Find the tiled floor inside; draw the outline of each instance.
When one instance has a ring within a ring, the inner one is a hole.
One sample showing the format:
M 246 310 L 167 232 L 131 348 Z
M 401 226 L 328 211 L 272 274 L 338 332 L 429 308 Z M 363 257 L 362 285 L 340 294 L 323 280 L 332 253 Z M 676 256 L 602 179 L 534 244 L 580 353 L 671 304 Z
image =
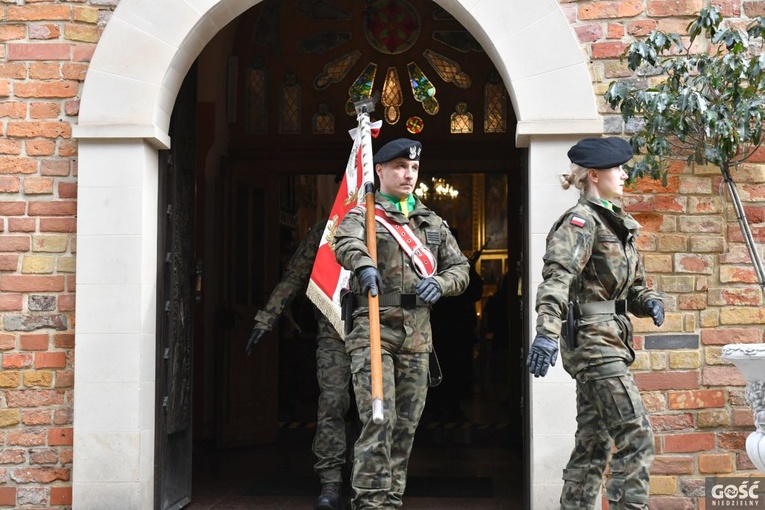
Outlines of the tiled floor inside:
M 408 475 L 408 486 L 404 498 L 404 508 L 412 510 L 426 509 L 455 510 L 518 510 L 523 508 L 523 472 L 521 440 L 509 421 L 491 420 L 489 416 L 470 411 L 465 419 L 452 421 L 438 421 L 425 417 L 418 430 Z M 218 451 L 212 449 L 195 453 L 192 501 L 186 508 L 193 510 L 281 509 L 286 510 L 311 510 L 319 489 L 312 467 L 314 459 L 311 449 L 313 430 L 309 424 L 302 426 L 282 424 L 276 444 Z

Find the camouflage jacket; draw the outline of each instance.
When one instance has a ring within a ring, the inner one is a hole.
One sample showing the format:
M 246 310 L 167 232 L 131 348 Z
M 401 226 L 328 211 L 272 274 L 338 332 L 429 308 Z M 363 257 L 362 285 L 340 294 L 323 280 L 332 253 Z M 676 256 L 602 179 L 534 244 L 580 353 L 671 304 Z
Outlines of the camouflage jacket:
M 640 225 L 628 214 L 617 207 L 612 211 L 602 206 L 597 198 L 583 195 L 578 202 L 555 222 L 547 237 L 547 248 L 544 256 L 543 281 L 539 286 L 536 300 L 537 322 L 536 333 L 560 342 L 564 369 L 573 376 L 587 367 L 622 360 L 629 366 L 634 360 L 631 322 L 626 315 L 612 314 L 584 316 L 579 320 L 575 349 L 570 350 L 565 342 L 561 342 L 561 331 L 568 312 L 568 302 L 578 297 L 579 303 L 627 299 L 627 310 L 639 318 L 648 316 L 643 307 L 647 299 L 660 299 L 663 295 L 646 287 L 644 268 L 635 244 Z
M 314 262 L 327 221 L 326 217 L 315 224 L 309 231 L 299 245 L 289 262 L 281 280 L 273 289 L 266 304 L 255 316 L 255 328 L 271 331 L 276 322 L 298 293 L 305 293 L 312 271 Z M 329 320 L 317 311 L 318 317 L 318 329 L 317 338 L 333 337 L 342 340 Z
M 414 294 L 416 285 L 421 279 L 414 270 L 412 261 L 385 227 L 375 222 L 376 230 L 377 264 L 371 258 L 366 244 L 365 208 L 357 207 L 346 214 L 334 237 L 335 255 L 340 265 L 352 271 L 364 266 L 377 266 L 382 278 L 382 294 Z M 377 192 L 376 203 L 381 205 L 392 223 L 408 224 L 414 233 L 432 252 L 436 260 L 437 268 L 435 279 L 441 287 L 443 297 L 461 294 L 467 287 L 469 280 L 469 263 L 445 222 L 418 199 L 408 218 Z M 382 348 L 394 352 L 430 352 L 432 348 L 432 338 L 430 322 L 430 306 L 420 306 L 409 308 L 380 306 L 380 335 Z M 354 313 L 354 328 L 346 338 L 346 346 L 349 351 L 369 345 L 368 307 L 358 307 Z M 353 292 L 360 296 L 360 290 L 356 277 L 352 275 L 350 284 Z

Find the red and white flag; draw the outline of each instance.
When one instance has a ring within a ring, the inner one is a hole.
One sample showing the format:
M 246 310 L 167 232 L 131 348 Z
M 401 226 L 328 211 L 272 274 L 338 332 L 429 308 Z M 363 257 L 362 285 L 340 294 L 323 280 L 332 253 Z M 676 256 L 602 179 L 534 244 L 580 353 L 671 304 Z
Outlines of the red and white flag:
M 353 141 L 353 145 L 343 178 L 328 218 L 315 259 L 307 291 L 307 295 L 321 313 L 327 317 L 342 337 L 344 337 L 344 330 L 341 315 L 340 299 L 342 290 L 348 287 L 351 272 L 343 268 L 336 260 L 334 252 L 334 237 L 336 229 L 349 210 L 365 202 L 363 190 L 365 182 L 373 182 L 373 169 L 371 161 L 366 166 L 362 164 L 362 137 L 359 129 L 355 128 L 349 131 Z M 383 121 L 378 121 L 370 124 L 372 138 L 376 137 Z M 367 142 L 371 145 L 371 139 Z

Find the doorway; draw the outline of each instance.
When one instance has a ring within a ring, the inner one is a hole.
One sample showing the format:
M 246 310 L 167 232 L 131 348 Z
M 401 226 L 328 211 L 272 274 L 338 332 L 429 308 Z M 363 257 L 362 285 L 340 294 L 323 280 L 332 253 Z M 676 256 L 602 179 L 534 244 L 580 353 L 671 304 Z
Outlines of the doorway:
M 524 441 L 521 286 L 525 193 L 523 151 L 513 148 L 515 119 L 504 87 L 490 59 L 476 48 L 467 31 L 432 1 L 377 2 L 407 8 L 412 21 L 419 20 L 420 36 L 413 35 L 406 52 L 375 43 L 327 48 L 307 43 L 329 16 L 344 28 L 333 33 L 338 40 L 369 41 L 370 13 L 357 1 L 336 2 L 337 11 L 317 13 L 306 2 L 293 4 L 265 1 L 249 10 L 224 29 L 199 57 L 200 97 L 198 124 L 204 138 L 197 145 L 212 148 L 196 189 L 205 199 L 198 234 L 205 268 L 202 321 L 195 344 L 195 365 L 194 493 L 219 484 L 209 483 L 231 466 L 241 465 L 238 487 L 221 484 L 242 497 L 256 497 L 281 490 L 287 496 L 305 487 L 302 503 L 306 508 L 318 492 L 311 451 L 317 401 L 313 307 L 306 298 L 293 301 L 288 320 L 282 320 L 248 358 L 243 353 L 256 311 L 263 306 L 281 276 L 285 264 L 309 227 L 332 206 L 337 171 L 345 168 L 352 142 L 345 132 L 356 124 L 346 111 L 349 88 L 360 79 L 380 89 L 396 69 L 401 103 L 386 105 L 382 97 L 373 116 L 384 121 L 377 146 L 394 137 L 415 137 L 423 142 L 422 199 L 451 224 L 484 287 L 473 304 L 472 326 L 464 333 L 438 341 L 445 382 L 431 393 L 412 456 L 410 491 L 432 497 L 478 495 L 490 501 L 511 485 L 515 502 L 523 499 L 523 478 L 493 480 L 494 474 L 505 476 L 513 462 L 521 462 Z M 413 96 L 405 76 L 438 85 L 436 106 Z M 455 318 L 445 314 L 445 331 L 457 331 Z M 353 409 L 347 417 L 347 436 L 354 437 Z M 454 194 L 438 192 L 446 183 Z M 458 494 L 456 486 L 475 491 Z M 257 475 L 255 465 L 266 470 Z
M 257 403 L 263 400 L 257 377 L 269 377 L 276 386 L 265 391 L 275 396 L 275 414 L 267 421 L 258 404 L 250 407 L 255 420 L 239 419 L 242 429 L 237 435 L 220 420 L 233 407 L 226 391 L 215 391 L 216 401 L 204 405 L 216 409 L 216 425 L 211 436 L 195 433 L 192 509 L 254 507 L 278 502 L 285 508 L 310 508 L 320 489 L 312 468 L 315 460 L 311 452 L 318 397 L 315 358 L 315 314 L 312 304 L 303 295 L 295 300 L 272 334 L 262 340 L 252 358 L 244 356 L 246 338 L 258 306 L 262 306 L 301 237 L 301 223 L 313 224 L 298 214 L 335 198 L 323 195 L 331 175 L 281 174 L 271 188 L 267 180 L 247 186 L 242 180 L 232 188 L 234 195 L 260 197 L 260 206 L 229 206 L 240 212 L 228 225 L 220 225 L 222 231 L 240 232 L 237 226 L 246 217 L 251 224 L 272 225 L 261 230 L 269 233 L 254 241 L 243 241 L 244 235 L 235 236 L 239 251 L 250 253 L 256 245 L 274 246 L 270 255 L 279 269 L 266 281 L 245 285 L 240 295 L 253 295 L 252 309 L 238 308 L 227 324 L 216 323 L 230 359 L 202 385 L 229 388 L 232 379 L 252 387 L 239 389 L 242 395 L 252 392 Z M 522 266 L 522 186 L 507 186 L 507 177 L 497 174 L 423 173 L 421 180 L 441 179 L 472 199 L 462 202 L 431 197 L 433 206 L 452 225 L 473 225 L 472 217 L 459 218 L 466 207 L 479 212 L 487 207 L 485 196 L 502 202 L 493 205 L 492 215 L 507 217 L 498 236 L 507 236 L 507 249 L 497 249 L 487 240 L 479 254 L 467 247 L 464 251 L 475 263 L 476 272 L 483 278 L 483 292 L 474 304 L 472 337 L 448 336 L 447 342 L 466 344 L 470 365 L 453 364 L 454 355 L 438 344 L 445 381 L 459 380 L 431 390 L 410 461 L 407 508 L 442 508 L 451 504 L 463 508 L 523 508 L 525 480 L 523 465 L 523 372 L 520 341 L 522 328 L 518 268 Z M 230 267 L 219 273 L 230 280 L 216 286 L 224 289 L 259 278 L 251 275 L 251 266 L 262 264 L 256 256 L 244 257 L 244 270 Z M 353 407 L 345 418 L 349 452 L 357 430 Z M 292 221 L 268 212 L 283 210 L 279 201 L 286 200 L 296 213 Z M 463 317 L 447 317 L 444 329 L 456 331 Z M 487 317 L 495 303 L 501 303 L 499 317 Z M 277 198 L 277 204 L 257 190 L 265 186 L 272 191 L 266 195 Z M 273 430 L 273 436 L 258 436 L 253 430 Z M 307 197 L 315 197 L 316 204 L 306 204 Z M 444 402 L 456 402 L 456 407 L 443 406 Z M 497 327 L 495 323 L 504 323 L 504 331 Z M 253 292 L 253 286 L 266 290 Z M 227 262 L 237 258 L 226 255 Z

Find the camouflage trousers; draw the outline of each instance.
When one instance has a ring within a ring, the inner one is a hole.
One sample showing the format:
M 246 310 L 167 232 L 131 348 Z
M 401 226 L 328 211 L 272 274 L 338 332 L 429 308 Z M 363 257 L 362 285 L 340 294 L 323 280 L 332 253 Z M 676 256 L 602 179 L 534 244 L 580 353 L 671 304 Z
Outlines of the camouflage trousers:
M 318 475 L 321 484 L 338 482 L 342 483 L 342 470 L 346 460 L 346 423 L 345 418 L 350 406 L 350 358 L 343 342 L 340 338 L 320 337 L 317 343 L 316 355 L 318 384 L 320 392 L 318 403 L 316 430 L 312 446 L 312 450 L 317 459 L 314 469 Z
M 606 484 L 606 497 L 609 503 L 609 510 L 648 510 L 649 472 L 654 456 L 654 436 L 638 389 L 631 374 L 624 363 L 616 362 L 590 368 L 577 374 L 577 430 L 575 436 L 575 445 L 563 474 L 564 483 L 560 501 L 562 510 L 586 510 L 594 509 L 611 449 L 615 446 L 610 462 L 610 476 Z
M 352 480 L 353 495 L 352 506 L 354 510 L 379 509 L 396 509 L 402 506 L 402 500 L 406 484 L 407 469 L 416 430 L 424 408 L 428 386 L 429 353 L 393 354 L 383 350 L 382 355 L 384 421 L 379 425 L 372 422 L 372 408 L 369 347 L 351 351 L 351 366 L 352 378 L 361 425 L 361 433 L 355 444 Z

